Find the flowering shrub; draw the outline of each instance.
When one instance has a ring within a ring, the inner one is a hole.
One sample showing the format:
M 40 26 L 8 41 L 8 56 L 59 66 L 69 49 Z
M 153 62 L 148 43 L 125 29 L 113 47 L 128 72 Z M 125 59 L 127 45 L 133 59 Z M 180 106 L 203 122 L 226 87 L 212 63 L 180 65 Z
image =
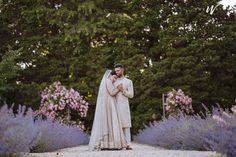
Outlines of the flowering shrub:
M 88 105 L 89 105 L 78 92 L 71 88 L 69 90 L 62 86 L 60 82 L 54 82 L 53 84 L 48 87 L 45 88 L 41 94 L 41 104 L 39 110 L 35 112 L 35 115 L 42 115 L 52 120 L 56 120 L 63 123 L 68 124 L 73 124 L 77 123 L 73 121 L 71 119 L 71 114 L 70 116 L 71 111 L 76 111 L 82 117 L 86 117 L 88 109 Z
M 83 132 L 80 128 L 67 125 L 59 123 L 60 122 L 53 122 L 49 120 L 43 120 L 45 121 L 39 120 L 38 120 L 35 122 L 40 132 L 39 136 L 39 140 L 36 143 L 35 147 L 37 147 L 37 145 L 42 145 L 42 144 L 46 147 L 44 151 L 52 151 L 63 148 L 68 147 L 72 147 L 74 146 L 88 144 L 89 140 L 89 136 Z
M 208 145 L 208 150 L 210 150 L 218 152 L 222 154 L 226 154 L 227 156 L 228 157 L 235 157 L 236 155 L 236 133 L 235 135 L 236 129 L 236 125 L 234 125 L 226 127 L 221 127 L 218 125 L 215 127 L 205 135 L 205 139 Z
M 159 146 L 170 149 L 176 149 L 199 150 L 209 150 L 218 152 L 222 154 L 226 154 L 229 157 L 235 157 L 236 155 L 236 107 L 232 108 L 233 113 L 223 109 L 219 108 L 213 108 L 212 114 L 206 114 L 204 118 L 198 115 L 191 115 L 181 114 L 177 116 L 169 116 L 169 118 L 150 124 L 150 126 L 141 131 L 135 136 L 134 140 L 140 143 L 148 144 L 152 145 Z
M 226 154 L 227 156 L 228 157 L 235 157 L 236 155 L 236 110 L 236 106 L 235 106 L 231 109 L 232 113 L 231 113 L 228 111 L 223 111 L 222 109 L 218 110 L 215 109 L 213 112 L 213 118 L 217 123 L 217 125 L 208 132 L 205 137 L 206 141 L 208 145 L 207 145 L 208 150 L 213 150 L 221 153 L 222 154 Z
M 150 125 L 150 126 L 139 132 L 139 134 L 135 136 L 135 140 L 140 143 L 148 144 L 156 146 L 159 146 L 170 149 L 176 149 L 199 150 L 205 150 L 204 145 L 204 140 L 203 135 L 210 129 L 214 127 L 215 122 L 212 118 L 208 117 L 204 120 L 198 115 L 192 116 L 188 116 L 184 114 L 180 114 L 179 116 L 171 116 L 167 119 L 163 119 L 162 121 L 155 122 Z
M 194 111 L 192 107 L 192 98 L 189 98 L 191 97 L 185 95 L 183 91 L 180 88 L 177 92 L 174 88 L 172 91 L 167 94 L 165 109 L 168 115 L 178 115 L 180 112 L 188 114 L 193 113 Z
M 9 110 L 6 104 L 0 109 L 0 152 L 29 152 L 31 147 L 34 143 L 37 137 L 39 132 L 37 128 L 34 123 L 32 115 L 32 112 L 29 108 L 25 115 L 26 108 L 23 106 L 19 106 L 17 114 L 15 116 L 11 108 Z
M 31 108 L 26 111 L 26 107 L 20 105 L 18 111 L 15 115 L 10 107 L 9 109 L 6 104 L 5 106 L 1 107 L 0 112 L 0 153 L 11 152 L 31 152 L 29 151 L 37 152 L 52 151 L 57 149 L 79 145 L 83 144 L 87 144 L 89 140 L 88 135 L 83 132 L 80 128 L 67 125 L 56 122 L 52 122 L 51 120 L 47 120 L 37 119 L 35 122 Z

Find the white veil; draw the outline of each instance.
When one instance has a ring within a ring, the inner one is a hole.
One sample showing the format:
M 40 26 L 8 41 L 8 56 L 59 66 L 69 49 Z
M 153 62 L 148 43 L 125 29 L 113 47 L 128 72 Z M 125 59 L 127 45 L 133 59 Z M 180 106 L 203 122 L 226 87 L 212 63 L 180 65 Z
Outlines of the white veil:
M 99 147 L 100 142 L 103 138 L 104 136 L 108 134 L 108 128 L 107 123 L 104 123 L 107 117 L 107 114 L 105 104 L 104 102 L 108 95 L 108 93 L 106 89 L 106 78 L 107 80 L 112 70 L 106 70 L 105 74 L 103 76 L 102 80 L 100 84 L 97 98 L 95 114 L 93 123 L 92 130 L 89 143 L 89 150 L 93 150 Z

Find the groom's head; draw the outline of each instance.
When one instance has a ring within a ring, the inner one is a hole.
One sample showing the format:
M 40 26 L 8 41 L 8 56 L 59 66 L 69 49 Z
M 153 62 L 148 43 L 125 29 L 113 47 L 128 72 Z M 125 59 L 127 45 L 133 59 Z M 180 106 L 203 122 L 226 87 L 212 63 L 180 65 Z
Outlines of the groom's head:
M 124 73 L 124 69 L 123 65 L 118 63 L 119 64 L 115 64 L 114 67 L 116 74 L 118 77 L 122 77 Z

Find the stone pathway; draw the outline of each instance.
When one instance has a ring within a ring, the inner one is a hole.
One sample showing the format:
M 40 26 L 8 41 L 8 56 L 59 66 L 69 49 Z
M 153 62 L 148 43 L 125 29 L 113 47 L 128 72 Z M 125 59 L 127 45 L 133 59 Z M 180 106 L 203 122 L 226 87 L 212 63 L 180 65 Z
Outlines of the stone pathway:
M 149 146 L 147 145 L 132 143 L 133 150 L 129 150 L 111 151 L 90 151 L 88 150 L 88 146 L 81 146 L 63 149 L 54 152 L 42 153 L 33 153 L 27 154 L 23 157 L 127 157 L 177 157 L 221 157 L 220 155 L 214 152 L 206 151 L 193 151 L 173 150 L 166 150 L 162 148 Z

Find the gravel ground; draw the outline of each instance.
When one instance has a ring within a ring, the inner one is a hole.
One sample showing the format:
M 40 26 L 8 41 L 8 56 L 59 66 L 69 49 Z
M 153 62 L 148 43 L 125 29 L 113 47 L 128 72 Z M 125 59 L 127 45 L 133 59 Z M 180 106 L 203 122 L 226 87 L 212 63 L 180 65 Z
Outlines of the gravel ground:
M 54 152 L 42 153 L 33 153 L 27 154 L 23 157 L 106 157 L 104 156 L 111 157 L 120 157 L 124 156 L 131 157 L 221 157 L 220 155 L 214 152 L 206 151 L 192 151 L 172 150 L 166 150 L 162 148 L 145 145 L 142 144 L 132 143 L 133 150 L 129 150 L 111 151 L 90 151 L 88 150 L 88 146 L 82 146 L 63 149 Z

